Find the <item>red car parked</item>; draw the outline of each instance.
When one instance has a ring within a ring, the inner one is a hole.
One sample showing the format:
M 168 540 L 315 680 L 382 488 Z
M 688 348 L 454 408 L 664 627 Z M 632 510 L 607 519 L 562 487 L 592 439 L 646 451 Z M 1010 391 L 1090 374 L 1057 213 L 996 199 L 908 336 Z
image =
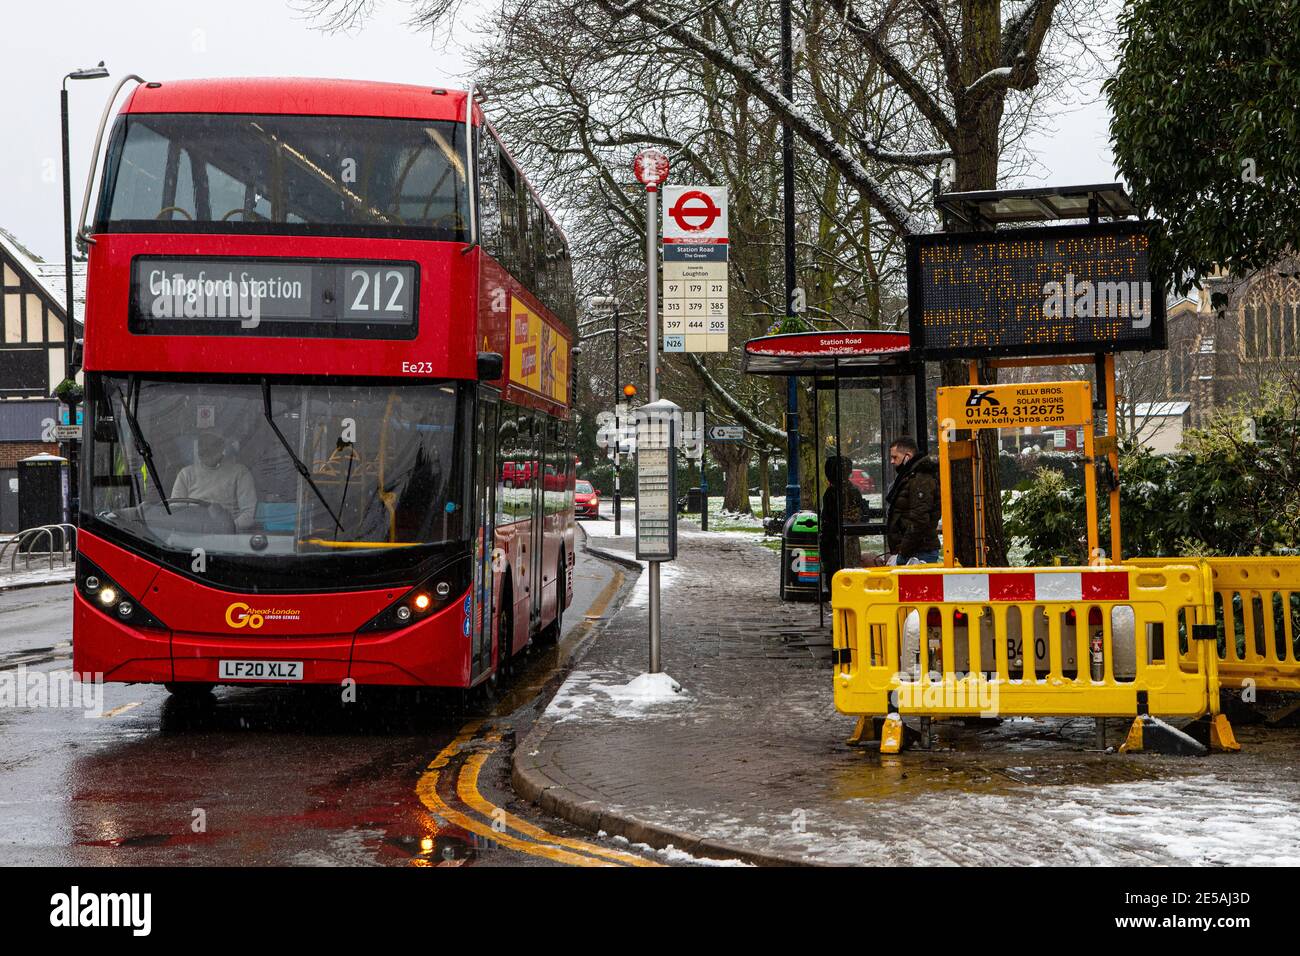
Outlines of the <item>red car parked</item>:
M 588 480 L 576 480 L 575 485 L 575 493 L 574 502 L 575 516 L 582 517 L 599 517 L 600 494 Z

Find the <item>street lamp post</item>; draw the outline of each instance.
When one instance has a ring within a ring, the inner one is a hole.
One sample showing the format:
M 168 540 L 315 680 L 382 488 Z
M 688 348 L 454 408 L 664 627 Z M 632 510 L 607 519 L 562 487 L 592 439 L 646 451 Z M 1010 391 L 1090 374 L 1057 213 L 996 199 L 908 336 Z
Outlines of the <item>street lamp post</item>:
M 622 392 L 620 364 L 620 325 L 619 300 L 615 297 L 597 297 L 592 300 L 592 305 L 596 307 L 609 306 L 612 310 L 614 342 L 614 378 L 615 440 L 613 452 L 614 473 L 613 480 L 613 515 L 615 536 L 621 536 L 621 483 L 620 466 L 621 423 L 618 418 L 618 410 L 621 400 Z
M 69 107 L 67 81 L 104 78 L 110 75 L 102 59 L 97 66 L 72 71 L 63 78 L 60 95 L 61 121 L 65 265 L 65 318 L 64 322 L 65 380 L 58 390 L 69 411 L 69 425 L 76 425 L 75 409 L 78 401 L 73 385 L 78 370 L 74 355 L 75 337 L 70 169 Z M 79 506 L 78 441 L 69 437 L 65 442 L 65 456 L 68 460 L 70 492 L 70 521 L 76 523 Z
M 792 317 L 796 275 L 794 220 L 795 211 L 793 130 L 787 119 L 782 125 L 785 300 L 784 316 Z M 791 517 L 800 506 L 799 428 L 797 376 L 790 375 L 787 382 L 787 411 L 786 415 L 787 457 L 786 516 Z M 791 0 L 781 0 L 780 20 L 781 36 L 781 91 L 786 100 L 793 101 L 793 56 Z M 816 397 L 814 388 L 814 414 L 816 414 Z
M 614 532 L 615 536 L 621 536 L 621 486 L 620 435 L 616 435 L 614 454 L 614 475 L 613 486 Z M 614 339 L 615 403 L 616 420 L 621 391 L 620 380 L 620 333 L 618 300 L 614 297 L 613 304 Z

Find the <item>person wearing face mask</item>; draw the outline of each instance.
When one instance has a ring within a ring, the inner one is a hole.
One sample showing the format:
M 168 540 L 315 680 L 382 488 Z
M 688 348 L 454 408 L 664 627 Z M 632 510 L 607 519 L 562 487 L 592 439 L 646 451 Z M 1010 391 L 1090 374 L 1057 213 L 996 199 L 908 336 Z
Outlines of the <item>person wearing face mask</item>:
M 197 445 L 197 461 L 181 469 L 176 478 L 171 493 L 171 499 L 185 498 L 203 501 L 222 507 L 231 515 L 238 530 L 248 530 L 254 526 L 257 501 L 254 479 L 246 466 L 228 456 L 226 442 L 222 436 L 210 429 L 199 434 Z
M 938 562 L 940 542 L 937 530 L 941 515 L 938 465 L 933 459 L 918 454 L 918 446 L 914 439 L 904 436 L 896 439 L 890 446 L 890 460 L 896 471 L 895 477 L 885 497 L 887 511 L 886 540 L 889 552 L 888 564 L 895 565 Z

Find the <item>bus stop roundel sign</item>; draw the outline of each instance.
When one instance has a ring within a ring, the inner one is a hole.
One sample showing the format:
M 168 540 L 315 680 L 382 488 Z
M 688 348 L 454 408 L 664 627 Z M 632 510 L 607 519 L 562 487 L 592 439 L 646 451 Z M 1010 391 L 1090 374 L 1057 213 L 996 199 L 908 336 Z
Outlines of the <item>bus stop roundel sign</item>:
M 636 178 L 649 190 L 657 189 L 668 177 L 670 166 L 668 156 L 658 149 L 647 149 L 638 152 L 634 160 L 633 168 Z

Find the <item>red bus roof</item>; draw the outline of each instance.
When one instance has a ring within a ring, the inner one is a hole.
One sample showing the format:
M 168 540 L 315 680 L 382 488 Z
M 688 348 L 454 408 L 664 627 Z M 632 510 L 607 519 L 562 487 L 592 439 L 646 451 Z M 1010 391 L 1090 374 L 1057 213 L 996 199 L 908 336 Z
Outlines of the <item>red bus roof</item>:
M 285 78 L 232 78 L 166 81 L 138 85 L 122 107 L 123 113 L 223 113 L 358 116 L 463 121 L 466 92 L 443 88 L 356 80 L 289 77 Z

